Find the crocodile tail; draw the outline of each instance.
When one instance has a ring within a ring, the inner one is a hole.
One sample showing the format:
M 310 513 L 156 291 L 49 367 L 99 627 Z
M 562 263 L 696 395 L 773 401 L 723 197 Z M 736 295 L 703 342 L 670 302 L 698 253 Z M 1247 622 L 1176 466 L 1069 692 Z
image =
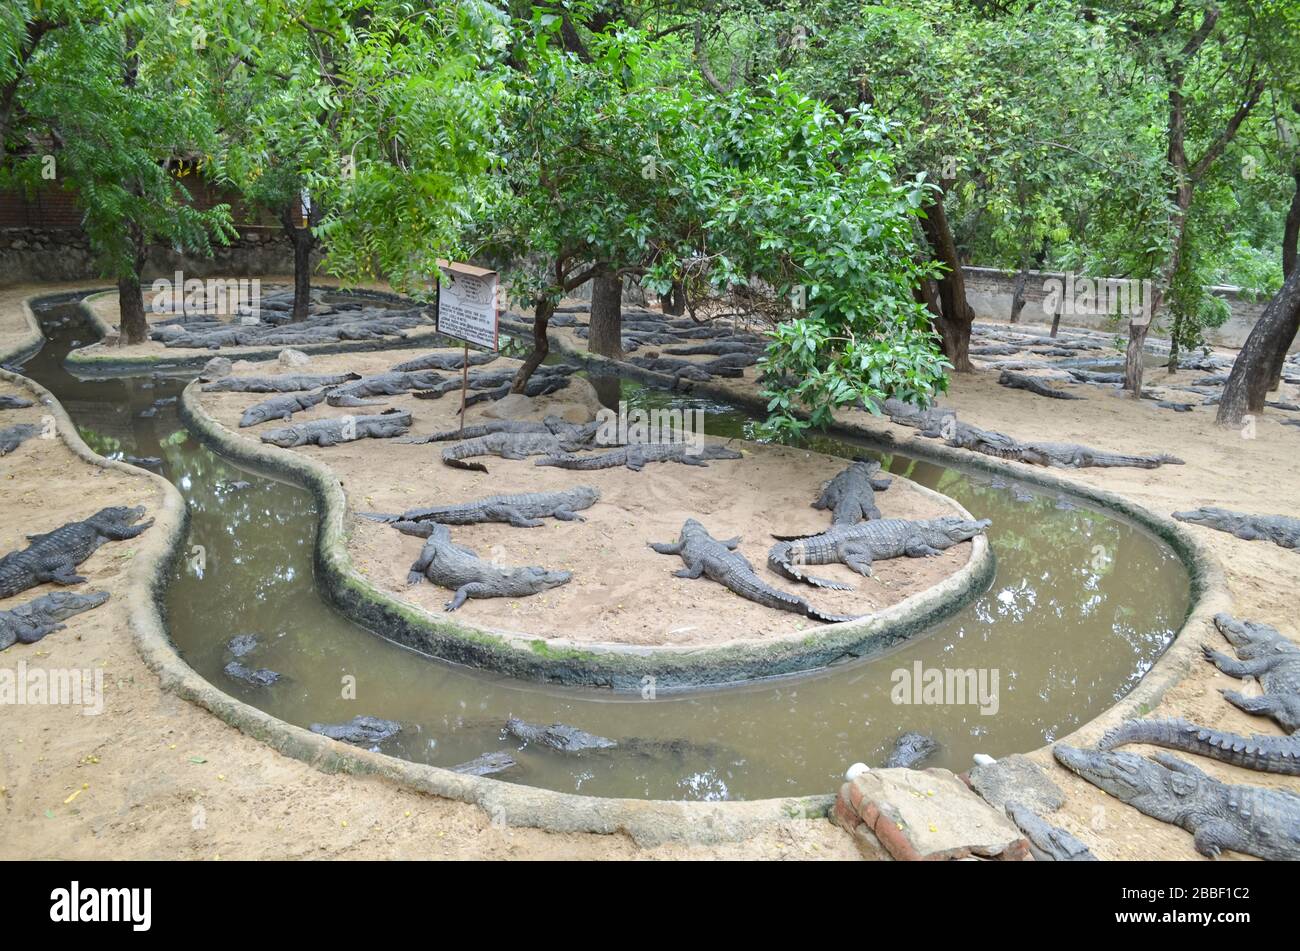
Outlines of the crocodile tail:
M 398 514 L 388 513 L 358 512 L 359 516 L 370 520 L 385 523 L 392 523 L 400 520 L 401 516 Z
M 466 462 L 462 460 L 444 455 L 443 460 L 445 464 L 451 467 L 466 470 L 487 473 L 488 469 L 482 463 L 474 462 Z
M 1300 775 L 1300 741 L 1295 738 L 1258 735 L 1246 736 L 1218 731 L 1197 725 L 1183 719 L 1164 719 L 1160 720 L 1130 720 L 1105 734 L 1098 745 L 1103 751 L 1131 743 L 1143 743 L 1192 753 L 1247 769 L 1286 775 Z
M 838 623 L 858 620 L 860 616 L 844 616 L 827 614 L 809 605 L 807 609 L 807 616 L 811 619 L 819 620 L 825 623 Z
M 768 564 L 771 569 L 778 574 L 788 579 L 805 583 L 818 587 L 835 590 L 852 590 L 851 586 L 840 583 L 832 580 L 799 573 L 788 560 L 789 546 L 776 545 L 769 551 Z
M 805 533 L 788 535 L 770 534 L 772 538 L 779 541 L 793 541 L 816 536 L 823 532 L 809 532 Z

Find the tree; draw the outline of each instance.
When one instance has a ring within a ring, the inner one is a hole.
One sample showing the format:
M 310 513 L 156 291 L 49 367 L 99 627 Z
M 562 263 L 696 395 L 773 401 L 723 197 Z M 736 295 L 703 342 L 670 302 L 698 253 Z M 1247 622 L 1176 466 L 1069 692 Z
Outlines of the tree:
M 31 37 L 34 21 L 47 24 L 40 46 L 31 46 L 21 75 L 13 86 L 6 119 L 7 150 L 14 141 L 48 143 L 60 184 L 73 191 L 84 214 L 83 227 L 105 273 L 117 279 L 121 306 L 121 343 L 142 343 L 148 332 L 140 281 L 150 243 L 157 241 L 199 253 L 210 253 L 212 240 L 227 242 L 233 233 L 227 205 L 198 210 L 177 171 L 183 160 L 211 153 L 214 141 L 208 89 L 197 75 L 195 56 L 203 48 L 204 36 L 171 14 L 171 4 L 106 0 L 80 10 L 74 5 L 41 8 L 36 4 L 23 8 L 24 32 Z M 47 163 L 38 150 L 7 155 L 10 176 L 33 185 Z

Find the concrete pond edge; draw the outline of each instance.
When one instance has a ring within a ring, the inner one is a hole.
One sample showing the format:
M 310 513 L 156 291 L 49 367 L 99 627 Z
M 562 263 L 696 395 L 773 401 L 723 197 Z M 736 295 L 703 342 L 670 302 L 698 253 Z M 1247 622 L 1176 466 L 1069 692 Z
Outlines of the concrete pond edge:
M 470 626 L 445 615 L 436 615 L 383 590 L 357 572 L 347 548 L 349 526 L 347 497 L 337 476 L 323 462 L 233 432 L 214 419 L 202 405 L 197 381 L 186 387 L 177 405 L 182 420 L 196 437 L 231 460 L 305 486 L 316 498 L 320 522 L 315 553 L 318 582 L 344 615 L 391 641 L 437 659 L 499 672 L 515 678 L 567 685 L 635 691 L 653 682 L 656 692 L 718 686 L 822 669 L 840 661 L 881 653 L 955 613 L 988 588 L 995 571 L 995 557 L 984 535 L 975 537 L 968 561 L 948 577 L 894 605 L 859 620 L 817 626 L 811 630 L 764 641 L 747 641 L 707 647 L 645 646 L 605 643 L 582 643 Z M 946 505 L 963 518 L 972 517 L 951 498 L 910 482 L 917 493 Z
M 178 490 L 159 475 L 96 455 L 81 439 L 67 415 L 49 393 L 28 378 L 0 370 L 3 378 L 32 390 L 55 413 L 61 438 L 82 458 L 93 465 L 112 466 L 155 481 L 165 497 L 163 511 L 154 514 L 158 531 L 147 533 L 130 568 L 128 589 L 119 595 L 129 600 L 131 630 L 141 659 L 159 676 L 162 687 L 200 706 L 247 735 L 322 771 L 376 776 L 431 795 L 478 805 L 497 821 L 549 831 L 625 834 L 644 847 L 669 842 L 705 844 L 739 840 L 795 820 L 825 817 L 834 802 L 834 794 L 738 802 L 699 802 L 600 798 L 562 793 L 462 774 L 348 746 L 286 722 L 226 694 L 194 671 L 178 654 L 162 620 L 159 597 L 185 539 L 186 508 Z M 1047 472 L 1027 472 L 1011 463 L 936 445 L 901 445 L 890 436 L 851 423 L 836 425 L 842 432 L 898 448 L 925 459 L 1008 475 L 1018 480 L 1071 493 L 1131 519 L 1166 541 L 1184 562 L 1191 578 L 1191 606 L 1187 619 L 1167 649 L 1133 690 L 1116 704 L 1059 741 L 1083 745 L 1122 720 L 1148 712 L 1170 688 L 1187 676 L 1202 644 L 1213 637 L 1212 615 L 1232 606 L 1221 568 L 1198 541 L 1180 525 L 1121 497 Z M 27 357 L 44 343 L 30 303 L 51 295 L 35 294 L 22 301 L 33 340 L 0 356 L 0 364 Z M 727 388 L 706 386 L 697 393 L 746 401 Z M 611 362 L 593 357 L 593 366 Z

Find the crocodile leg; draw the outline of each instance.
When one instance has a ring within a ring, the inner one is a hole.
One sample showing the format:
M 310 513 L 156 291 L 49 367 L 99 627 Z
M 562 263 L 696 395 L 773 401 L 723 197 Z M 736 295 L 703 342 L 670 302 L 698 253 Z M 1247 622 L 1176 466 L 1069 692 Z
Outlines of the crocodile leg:
M 49 634 L 67 628 L 66 624 L 51 622 L 47 622 L 24 630 L 17 636 L 17 642 L 25 644 L 34 644 Z
M 140 535 L 154 524 L 154 519 L 150 518 L 142 522 L 119 530 L 113 529 L 101 532 L 110 539 L 118 541 L 131 539 Z
M 742 536 L 736 536 L 732 538 L 720 541 L 719 543 L 729 550 L 734 550 L 742 543 Z
M 1247 851 L 1243 846 L 1239 832 L 1231 822 L 1218 818 L 1207 818 L 1200 821 L 1194 820 L 1193 844 L 1198 852 L 1212 859 L 1217 859 L 1222 850 Z
M 448 612 L 454 611 L 461 607 L 467 599 L 481 595 L 491 596 L 491 590 L 490 586 L 477 582 L 473 582 L 462 586 L 456 591 L 454 597 L 444 605 L 444 610 Z
M 1249 661 L 1241 661 L 1207 647 L 1203 648 L 1205 659 L 1211 662 L 1222 672 L 1228 675 L 1239 678 L 1253 677 L 1258 678 L 1268 670 L 1273 664 L 1273 659 L 1268 657 L 1257 658 Z
M 424 577 L 436 554 L 436 545 L 432 536 L 422 549 L 420 554 L 408 573 L 407 584 L 412 585 L 419 583 Z
M 869 545 L 863 545 L 850 541 L 842 541 L 837 546 L 837 550 L 840 560 L 851 569 L 858 573 L 869 577 L 872 572 L 872 553 Z
M 699 579 L 705 570 L 705 563 L 702 558 L 692 564 L 688 563 L 686 567 L 678 570 L 673 573 L 675 577 L 687 579 Z
M 542 526 L 544 523 L 541 519 L 529 518 L 504 507 L 493 507 L 486 510 L 487 516 L 492 520 L 505 521 L 514 527 L 524 527 L 529 528 Z
M 1249 697 L 1237 691 L 1225 690 L 1221 692 L 1225 700 L 1247 713 L 1273 717 L 1284 711 L 1284 706 L 1279 699 L 1268 695 Z
M 585 522 L 586 518 L 574 512 L 566 510 L 555 510 L 552 514 L 557 520 L 566 521 L 572 521 Z
M 83 583 L 88 579 L 75 573 L 75 565 L 69 564 L 58 566 L 55 570 L 44 573 L 42 580 L 66 586 Z
M 676 542 L 662 543 L 658 543 L 650 542 L 649 545 L 655 552 L 668 555 L 676 555 L 681 553 L 683 547 L 681 543 Z
M 904 552 L 909 557 L 924 557 L 942 554 L 942 551 L 931 546 L 921 536 L 913 536 L 905 542 Z

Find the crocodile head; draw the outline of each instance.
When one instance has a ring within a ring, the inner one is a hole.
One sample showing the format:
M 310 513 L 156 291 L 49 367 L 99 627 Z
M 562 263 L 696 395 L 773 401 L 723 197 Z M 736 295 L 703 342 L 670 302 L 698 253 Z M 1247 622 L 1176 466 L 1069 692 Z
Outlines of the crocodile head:
M 1160 762 L 1130 753 L 1084 749 L 1058 744 L 1052 748 L 1056 759 L 1065 767 L 1117 799 L 1135 806 L 1145 813 L 1166 822 L 1175 823 L 1190 809 L 1197 807 L 1196 795 L 1201 785 L 1198 775 L 1172 769 Z M 1163 760 L 1177 764 L 1182 763 L 1167 754 L 1160 754 Z
M 538 567 L 526 567 L 519 569 L 519 573 L 526 582 L 538 592 L 558 587 L 567 583 L 572 579 L 572 573 L 566 570 L 550 570 Z
M 83 594 L 66 591 L 55 591 L 39 598 L 41 613 L 53 619 L 62 620 L 105 603 L 109 598 L 108 592 L 91 592 Z
M 589 486 L 577 486 L 569 491 L 570 497 L 577 501 L 591 504 L 600 499 L 600 492 L 597 488 Z
M 87 519 L 87 523 L 96 528 L 113 528 L 120 529 L 130 526 L 140 519 L 145 513 L 145 506 L 139 506 L 131 507 L 116 506 L 104 508 Z
M 936 534 L 950 544 L 954 544 L 968 540 L 983 533 L 991 524 L 991 520 L 987 519 L 975 520 L 966 519 L 959 516 L 945 516 L 931 520 L 928 530 Z
M 716 460 L 720 460 L 739 459 L 743 458 L 743 454 L 739 452 L 720 445 L 706 445 L 698 456 L 705 459 Z
M 1242 660 L 1249 660 L 1277 651 L 1291 652 L 1300 648 L 1285 638 L 1275 629 L 1267 625 L 1255 622 L 1237 620 L 1224 611 L 1214 616 L 1215 626 L 1234 647 Z

